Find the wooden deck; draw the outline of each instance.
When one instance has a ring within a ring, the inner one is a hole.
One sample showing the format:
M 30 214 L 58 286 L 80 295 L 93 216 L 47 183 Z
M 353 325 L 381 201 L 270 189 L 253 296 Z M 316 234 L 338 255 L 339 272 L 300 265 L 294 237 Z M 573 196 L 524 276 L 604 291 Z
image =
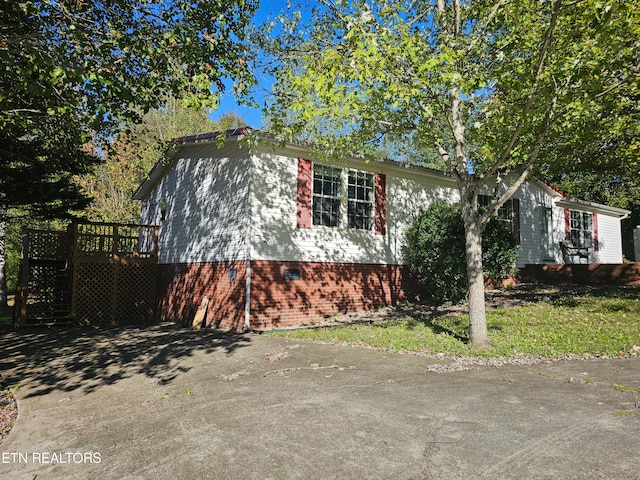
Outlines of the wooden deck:
M 30 326 L 78 324 L 113 325 L 153 321 L 155 313 L 156 291 L 158 227 L 153 225 L 128 225 L 109 223 L 74 223 L 65 231 L 24 230 L 18 289 L 16 297 L 15 326 Z

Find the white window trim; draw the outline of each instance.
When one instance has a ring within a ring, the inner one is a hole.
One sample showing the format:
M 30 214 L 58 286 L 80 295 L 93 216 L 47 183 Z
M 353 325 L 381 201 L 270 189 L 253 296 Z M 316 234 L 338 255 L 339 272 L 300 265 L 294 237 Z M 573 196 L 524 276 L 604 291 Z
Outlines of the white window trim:
M 542 245 L 543 261 L 555 261 L 555 250 L 553 214 L 553 208 L 548 206 L 544 205 L 541 208 L 541 217 L 542 233 L 541 237 Z
M 570 210 L 570 226 L 569 239 L 573 246 L 581 248 L 594 248 L 595 238 L 593 213 L 580 210 Z M 579 214 L 579 228 L 574 228 L 574 214 Z M 585 216 L 590 216 L 590 229 L 585 228 Z M 574 231 L 577 232 L 578 242 L 574 242 Z M 590 233 L 590 240 L 587 241 L 585 234 L 586 232 Z
M 311 224 L 312 228 L 346 229 L 357 231 L 373 232 L 375 224 L 375 182 L 374 173 L 367 171 L 344 167 L 339 167 L 313 162 L 312 167 L 312 187 Z M 348 206 L 350 198 L 348 196 L 348 178 L 350 172 L 363 173 L 371 177 L 371 198 L 369 202 L 371 205 L 371 211 L 368 229 L 361 229 L 354 227 L 349 227 Z M 315 193 L 314 186 L 315 170 L 316 166 L 334 168 L 340 170 L 340 182 L 339 195 L 335 197 Z M 337 198 L 339 201 L 338 226 L 330 226 L 314 223 L 314 203 L 316 197 L 321 198 Z

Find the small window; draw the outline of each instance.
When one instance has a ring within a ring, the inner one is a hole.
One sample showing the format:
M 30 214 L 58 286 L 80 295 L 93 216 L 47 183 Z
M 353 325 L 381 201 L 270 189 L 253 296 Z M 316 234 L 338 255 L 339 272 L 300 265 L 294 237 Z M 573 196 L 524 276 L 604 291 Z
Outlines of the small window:
M 594 238 L 593 231 L 593 214 L 590 212 L 586 212 L 571 210 L 570 215 L 570 241 L 573 246 L 583 248 L 593 248 L 594 244 L 593 239 Z
M 509 199 L 500 207 L 496 213 L 495 218 L 506 226 L 510 231 L 514 232 L 513 211 L 513 200 Z M 492 200 L 491 196 L 479 194 L 478 197 L 478 203 L 480 211 L 486 211 Z
M 320 165 L 314 165 L 313 174 L 313 224 L 334 227 L 338 226 L 340 221 L 340 203 L 341 181 L 341 170 L 336 168 L 328 167 Z

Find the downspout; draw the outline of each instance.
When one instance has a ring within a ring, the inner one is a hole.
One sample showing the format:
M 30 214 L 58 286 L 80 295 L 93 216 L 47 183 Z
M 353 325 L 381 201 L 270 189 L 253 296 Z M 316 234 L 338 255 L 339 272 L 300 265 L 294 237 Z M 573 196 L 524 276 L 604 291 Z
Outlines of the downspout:
M 250 303 L 251 299 L 251 227 L 252 217 L 251 213 L 252 209 L 252 168 L 253 164 L 252 151 L 249 147 L 248 151 L 249 159 L 248 192 L 247 217 L 246 240 L 246 263 L 245 286 L 245 307 L 244 330 L 245 332 L 250 331 L 251 327 L 250 323 L 251 313 Z
M 251 269 L 250 260 L 251 259 L 247 258 L 246 263 L 246 281 L 245 292 L 246 290 L 245 299 L 245 311 L 244 330 L 245 332 L 250 330 L 250 302 L 251 294 L 250 296 L 251 286 Z

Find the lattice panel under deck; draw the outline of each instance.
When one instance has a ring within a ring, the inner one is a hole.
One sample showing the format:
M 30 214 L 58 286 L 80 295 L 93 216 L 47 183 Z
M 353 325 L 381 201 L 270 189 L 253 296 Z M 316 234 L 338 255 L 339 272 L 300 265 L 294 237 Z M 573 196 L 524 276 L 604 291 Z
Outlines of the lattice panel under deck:
M 117 266 L 118 272 L 117 298 L 115 314 L 117 324 L 124 324 L 146 322 L 151 322 L 154 318 L 156 295 L 155 287 L 156 283 L 157 267 L 155 264 L 129 264 Z
M 115 266 L 108 263 L 81 263 L 74 266 L 75 285 L 74 298 L 76 320 L 82 324 L 98 324 L 107 325 L 112 324 L 113 313 L 114 277 Z
M 153 321 L 155 317 L 158 227 L 151 225 L 126 225 L 99 223 L 73 223 L 66 232 L 25 229 L 23 236 L 23 258 L 20 265 L 20 281 L 16 298 L 16 325 L 24 325 L 68 323 L 74 317 L 79 324 L 108 325 L 119 325 Z
M 28 281 L 26 303 L 26 318 L 51 319 L 69 316 L 69 292 L 68 279 L 64 261 L 60 262 L 47 261 L 43 262 L 35 260 L 29 266 Z
M 122 264 L 118 265 L 111 263 L 78 263 L 75 268 L 76 276 L 75 305 L 76 320 L 82 323 L 90 323 L 96 325 L 121 325 L 154 321 L 156 270 L 156 264 Z

